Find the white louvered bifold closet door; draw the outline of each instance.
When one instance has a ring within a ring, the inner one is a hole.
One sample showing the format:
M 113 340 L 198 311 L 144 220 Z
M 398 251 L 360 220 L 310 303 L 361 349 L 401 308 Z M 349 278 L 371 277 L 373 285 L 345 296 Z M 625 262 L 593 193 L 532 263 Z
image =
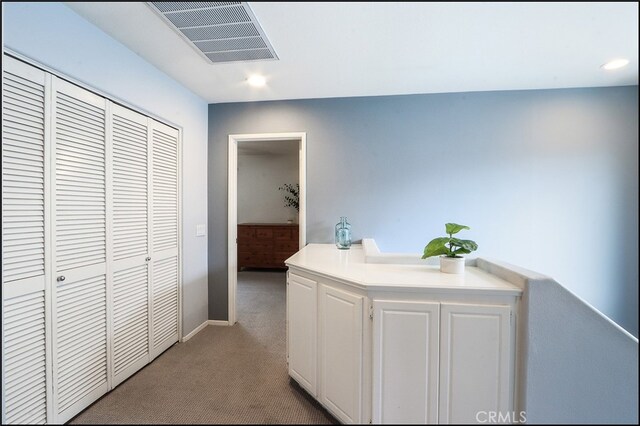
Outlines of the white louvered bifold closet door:
M 11 56 L 3 55 L 2 125 L 2 424 L 65 423 L 179 340 L 180 267 L 179 248 L 180 231 L 179 196 L 180 131 L 141 114 Z
M 178 200 L 178 142 L 179 134 L 177 130 L 150 119 L 151 163 L 151 209 L 152 217 L 151 260 L 151 326 L 150 349 L 152 360 L 178 340 L 179 332 L 178 314 L 179 288 L 178 238 L 179 233 Z
M 113 364 L 113 386 L 116 386 L 149 362 L 149 256 L 150 236 L 149 230 L 148 173 L 148 118 L 124 107 L 112 103 L 111 108 L 112 141 L 113 241 Z
M 52 223 L 55 253 L 53 260 L 55 275 L 53 298 L 53 355 L 54 421 L 59 424 L 67 421 L 107 391 L 109 387 L 108 354 L 107 251 L 107 199 L 106 158 L 107 154 L 106 99 L 53 76 L 53 114 L 52 118 L 53 152 L 53 169 L 52 176 L 54 203 Z
M 2 367 L 3 385 L 2 424 L 41 424 L 47 422 L 47 388 L 48 376 L 46 370 L 48 355 L 45 300 L 49 297 L 46 285 L 48 258 L 45 249 L 47 242 L 48 214 L 45 209 L 48 187 L 45 178 L 48 167 L 48 154 L 45 147 L 48 143 L 45 129 L 46 112 L 49 107 L 48 94 L 48 76 L 42 71 L 9 57 L 3 57 L 2 120 L 2 346 L 3 352 Z

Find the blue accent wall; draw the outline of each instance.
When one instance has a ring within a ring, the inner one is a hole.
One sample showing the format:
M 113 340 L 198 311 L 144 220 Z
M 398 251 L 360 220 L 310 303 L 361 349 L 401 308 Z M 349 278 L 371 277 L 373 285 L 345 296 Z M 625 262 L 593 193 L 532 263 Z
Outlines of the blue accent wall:
M 383 252 L 421 252 L 428 240 L 444 234 L 444 222 L 458 222 L 472 227 L 464 235 L 480 244 L 476 255 L 498 259 L 549 275 L 633 333 L 638 335 L 638 86 L 604 88 L 464 93 L 215 104 L 209 106 L 208 190 L 209 194 L 209 319 L 227 319 L 227 163 L 229 134 L 307 131 L 307 240 L 311 243 L 333 243 L 333 226 L 341 216 L 347 216 L 353 227 L 354 238 L 373 237 Z

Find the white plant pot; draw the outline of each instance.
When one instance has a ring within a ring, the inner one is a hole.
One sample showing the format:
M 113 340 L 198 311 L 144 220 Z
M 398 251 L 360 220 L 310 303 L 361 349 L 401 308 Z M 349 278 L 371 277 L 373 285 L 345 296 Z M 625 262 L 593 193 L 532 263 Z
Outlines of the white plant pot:
M 465 267 L 465 257 L 453 257 L 455 258 L 444 256 L 440 256 L 440 271 L 444 273 L 455 274 L 463 274 Z

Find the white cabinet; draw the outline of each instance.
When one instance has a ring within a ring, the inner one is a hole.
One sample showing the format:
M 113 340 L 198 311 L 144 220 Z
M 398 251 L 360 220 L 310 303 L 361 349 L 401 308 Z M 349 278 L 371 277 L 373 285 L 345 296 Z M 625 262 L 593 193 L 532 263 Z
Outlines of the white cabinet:
M 512 377 L 511 354 L 512 346 L 511 307 L 503 305 L 484 305 L 443 303 L 441 307 L 440 392 L 439 415 L 439 423 L 476 423 L 478 412 L 508 413 L 512 411 Z
M 319 342 L 320 356 L 320 402 L 326 407 L 340 420 L 345 423 L 362 423 L 362 410 L 363 346 L 363 315 L 364 297 L 354 293 L 338 289 L 322 283 L 319 290 L 319 302 L 320 336 Z
M 289 374 L 333 415 L 342 423 L 361 423 L 391 424 L 476 423 L 484 418 L 481 412 L 505 416 L 514 411 L 515 320 L 521 289 L 477 267 L 468 267 L 464 275 L 441 274 L 436 268 L 407 265 L 365 264 L 364 253 L 356 247 L 346 252 L 329 245 L 310 244 L 288 260 L 287 314 Z
M 287 284 L 287 333 L 288 363 L 289 375 L 294 379 L 313 396 L 317 397 L 317 282 L 294 274 L 289 273 Z
M 374 300 L 373 359 L 373 423 L 437 423 L 439 344 L 440 304 L 435 302 L 384 301 Z
M 366 374 L 364 359 L 364 335 L 363 331 L 365 296 L 327 284 L 322 278 L 299 275 L 290 271 L 288 275 L 287 296 L 287 343 L 289 375 L 314 397 L 337 418 L 344 423 L 363 423 L 366 404 L 363 383 Z
M 512 345 L 511 307 L 507 305 L 493 305 L 431 302 L 427 301 L 374 300 L 373 403 L 373 423 L 477 423 L 476 416 L 479 411 L 503 413 L 512 411 L 512 366 L 511 357 Z

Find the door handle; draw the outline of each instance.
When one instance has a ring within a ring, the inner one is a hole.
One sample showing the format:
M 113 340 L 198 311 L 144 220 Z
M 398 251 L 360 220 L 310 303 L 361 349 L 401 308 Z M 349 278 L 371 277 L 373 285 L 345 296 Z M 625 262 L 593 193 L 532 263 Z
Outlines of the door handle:
M 146 256 L 145 261 L 149 262 L 151 259 L 151 257 L 147 257 Z
M 62 276 L 57 277 L 57 281 L 60 282 L 61 282 L 65 281 L 66 277 L 62 275 Z

